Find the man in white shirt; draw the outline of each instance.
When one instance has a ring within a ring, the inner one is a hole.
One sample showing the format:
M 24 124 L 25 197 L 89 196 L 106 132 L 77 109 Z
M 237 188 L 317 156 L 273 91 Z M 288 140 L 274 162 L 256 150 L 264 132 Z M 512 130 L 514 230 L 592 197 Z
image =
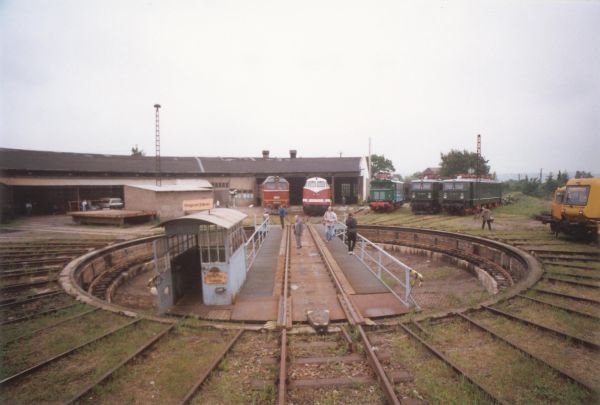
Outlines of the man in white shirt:
M 330 205 L 328 209 L 325 213 L 323 219 L 323 223 L 325 224 L 326 228 L 326 237 L 327 241 L 329 241 L 334 237 L 335 229 L 335 225 L 337 221 L 337 216 L 335 212 L 333 210 L 331 206 Z

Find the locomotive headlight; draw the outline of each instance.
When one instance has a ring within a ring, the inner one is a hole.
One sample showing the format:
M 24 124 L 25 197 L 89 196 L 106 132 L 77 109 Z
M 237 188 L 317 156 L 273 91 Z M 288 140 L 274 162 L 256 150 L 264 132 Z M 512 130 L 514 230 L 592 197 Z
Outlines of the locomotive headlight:
M 460 199 L 464 199 L 464 193 L 461 193 L 460 195 Z
M 427 196 L 428 199 L 431 199 L 431 193 L 428 193 Z
M 412 199 L 415 199 L 415 194 L 413 191 L 412 195 Z
M 444 199 L 447 199 L 447 193 L 444 193 L 443 196 Z

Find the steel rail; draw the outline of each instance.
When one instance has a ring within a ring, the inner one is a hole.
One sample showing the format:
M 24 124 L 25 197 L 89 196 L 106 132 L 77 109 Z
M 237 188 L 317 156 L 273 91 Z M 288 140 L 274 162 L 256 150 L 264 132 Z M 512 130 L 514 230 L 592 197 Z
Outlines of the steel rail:
M 30 297 L 20 300 L 14 301 L 14 298 L 1 301 L 0 302 L 13 301 L 11 302 L 4 303 L 0 305 L 0 309 L 8 308 L 14 306 L 21 305 L 57 295 L 62 295 L 66 293 L 62 290 L 57 290 L 49 292 L 41 293 L 36 295 L 28 296 Z
M 377 357 L 369 340 L 364 330 L 361 325 L 355 325 L 358 329 L 364 347 L 367 355 L 367 359 L 369 363 L 374 370 L 381 385 L 388 404 L 398 405 L 401 403 L 396 394 L 393 385 L 390 381 L 381 363 Z
M 281 333 L 281 339 L 280 362 L 278 382 L 278 405 L 286 405 L 287 385 L 287 330 L 284 328 Z
M 426 347 L 431 353 L 440 359 L 445 363 L 460 376 L 464 377 L 468 381 L 488 396 L 493 402 L 505 405 L 510 405 L 505 401 L 499 399 L 473 377 L 471 376 L 464 370 L 454 363 L 442 353 L 436 349 L 402 323 L 397 324 L 409 335 Z
M 322 242 L 319 241 L 313 226 L 309 224 L 307 227 L 313 239 L 321 257 L 328 270 L 330 277 L 331 277 L 338 292 L 338 298 L 348 321 L 352 325 L 356 325 L 363 321 L 361 316 L 358 315 L 351 302 L 347 294 L 344 290 L 338 278 L 333 270 L 333 266 L 325 253 L 325 248 Z
M 576 255 L 588 256 L 592 258 L 600 258 L 600 253 L 596 252 L 588 251 L 565 251 L 550 249 L 527 249 L 537 254 L 546 255 L 558 256 L 562 255 L 569 256 L 578 256 Z
M 287 305 L 289 292 L 288 285 L 289 270 L 290 264 L 291 238 L 290 226 L 288 225 L 284 236 L 285 240 L 284 276 L 282 313 L 280 315 L 280 325 L 282 325 L 281 338 L 280 358 L 278 382 L 278 403 L 281 405 L 285 405 L 286 401 L 287 389 L 287 331 L 288 321 L 291 325 L 292 320 L 288 318 L 288 307 Z
M 143 345 L 134 353 L 123 360 L 117 365 L 105 373 L 100 377 L 91 383 L 86 386 L 78 392 L 71 398 L 65 404 L 71 404 L 82 398 L 83 396 L 95 387 L 99 385 L 106 380 L 119 369 L 142 353 L 163 337 L 174 328 L 176 324 L 174 323 L 169 325 L 157 335 L 152 338 Z
M 55 257 L 58 256 L 64 256 L 68 255 L 70 257 L 80 255 L 87 252 L 92 249 L 79 249 L 77 250 L 54 250 L 56 251 L 49 250 L 45 250 L 42 252 L 34 252 L 12 253 L 6 254 L 0 253 L 0 260 L 4 260 L 13 259 L 12 261 L 16 261 L 16 259 L 32 259 L 36 258 L 49 256 L 51 255 Z
M 92 339 L 74 348 L 68 350 L 43 361 L 33 366 L 19 372 L 0 381 L 0 386 L 3 386 L 35 371 L 49 364 L 75 352 L 108 336 L 128 327 L 136 324 L 142 320 L 140 319 L 136 319 L 123 325 L 112 329 L 106 333 L 98 337 Z
M 100 310 L 100 308 L 93 308 L 89 310 L 76 315 L 66 318 L 60 321 L 42 328 L 28 332 L 13 338 L 5 342 L 2 342 L 2 345 L 7 345 L 21 339 L 28 338 L 36 334 L 40 333 L 58 326 L 73 320 L 80 318 L 84 316 Z
M 567 284 L 575 285 L 585 287 L 596 288 L 600 288 L 600 285 L 596 284 L 588 283 L 584 282 L 580 282 L 573 280 L 562 279 L 562 278 L 547 274 L 544 274 L 542 277 L 551 282 L 559 281 L 557 282 L 563 282 Z
M 518 294 L 516 297 L 524 298 L 525 299 L 538 303 L 545 305 L 561 310 L 586 317 L 590 317 L 597 320 L 600 320 L 600 316 L 595 315 L 577 310 L 559 305 L 554 303 L 546 302 L 548 301 L 541 300 L 521 294 Z
M 82 304 L 78 302 L 76 303 L 67 305 L 59 307 L 53 308 L 43 311 L 34 313 L 18 318 L 4 321 L 0 322 L 0 326 L 17 323 L 44 316 L 51 313 L 57 312 L 77 306 Z
M 598 389 L 585 382 L 582 381 L 568 372 L 560 368 L 549 363 L 540 357 L 530 352 L 520 345 L 502 336 L 471 318 L 461 313 L 455 313 L 460 317 L 484 331 L 499 340 L 518 350 L 533 359 L 545 365 L 559 374 L 576 383 L 586 388 L 592 392 L 598 392 Z
M 20 266 L 24 266 L 42 264 L 48 263 L 49 264 L 56 264 L 60 263 L 67 262 L 74 257 L 66 257 L 64 258 L 59 258 L 39 260 L 27 261 L 20 261 L 0 262 L 0 270 L 12 270 L 16 268 L 14 267 Z
M 213 362 L 204 373 L 202 373 L 200 377 L 196 383 L 192 386 L 185 396 L 179 403 L 179 405 L 185 405 L 190 401 L 197 391 L 221 362 L 225 356 L 239 339 L 244 332 L 244 329 L 240 329 L 223 350 L 218 354 L 216 358 Z
M 58 281 L 58 278 L 53 278 L 46 280 L 42 281 L 38 281 L 27 283 L 11 284 L 3 286 L 0 286 L 0 292 L 4 292 L 23 289 L 34 287 L 45 284 L 54 283 Z
M 278 322 L 279 325 L 284 328 L 287 328 L 289 320 L 288 319 L 288 314 L 289 278 L 289 274 L 291 242 L 291 236 L 290 227 L 286 226 L 284 233 L 285 252 L 284 261 L 283 293 L 282 303 L 280 307 L 280 312 Z
M 563 263 L 552 262 L 548 263 L 543 264 L 546 266 L 563 267 L 579 269 L 588 270 L 600 270 L 600 268 L 595 268 L 583 265 L 572 264 L 568 263 Z
M 600 276 L 584 275 L 581 274 L 567 273 L 552 271 L 546 271 L 545 274 L 554 277 L 561 276 L 565 276 L 584 279 L 589 280 L 600 281 Z
M 554 295 L 562 297 L 580 301 L 588 302 L 596 304 L 600 304 L 600 300 L 597 300 L 585 297 L 571 295 L 569 294 L 561 293 L 543 289 L 536 287 L 530 289 L 530 291 L 534 291 L 550 295 Z
M 36 266 L 36 267 L 25 268 L 14 270 L 0 271 L 0 277 L 7 277 L 18 274 L 27 275 L 42 272 L 51 272 L 57 270 L 62 270 L 62 266 L 58 265 L 52 265 L 54 266 L 40 267 Z
M 491 307 L 486 305 L 482 305 L 482 307 L 492 312 L 503 316 L 507 318 L 515 320 L 523 323 L 546 331 L 551 332 L 564 338 L 572 340 L 588 347 L 595 350 L 600 350 L 600 344 L 578 337 L 538 323 L 520 317 L 497 309 Z
M 51 275 L 59 273 L 62 270 L 59 266 L 51 270 L 40 270 L 24 271 L 20 271 L 8 274 L 4 273 L 0 273 L 0 280 L 6 280 L 15 278 L 30 277 L 38 276 L 43 275 Z

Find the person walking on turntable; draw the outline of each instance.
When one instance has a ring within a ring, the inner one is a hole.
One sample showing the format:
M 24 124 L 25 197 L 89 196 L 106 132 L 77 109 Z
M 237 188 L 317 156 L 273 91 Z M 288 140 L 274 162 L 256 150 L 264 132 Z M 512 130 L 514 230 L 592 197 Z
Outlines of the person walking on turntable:
M 352 255 L 356 243 L 357 233 L 357 221 L 354 217 L 352 213 L 349 213 L 346 222 L 347 229 L 346 233 L 347 233 L 348 254 Z
M 326 234 L 325 234 L 327 241 L 329 241 L 334 237 L 335 231 L 335 225 L 337 221 L 337 216 L 335 212 L 333 210 L 331 206 L 330 205 L 328 209 L 325 213 L 323 219 L 323 223 L 325 224 L 326 228 Z
M 278 210 L 279 218 L 280 216 L 280 221 L 282 229 L 284 228 L 285 224 L 286 209 L 285 208 L 283 205 L 281 205 Z
M 296 242 L 296 246 L 298 249 L 302 248 L 302 241 L 301 241 L 303 230 L 304 232 L 304 224 L 301 217 L 297 215 L 295 217 L 295 221 L 293 226 L 293 230 Z

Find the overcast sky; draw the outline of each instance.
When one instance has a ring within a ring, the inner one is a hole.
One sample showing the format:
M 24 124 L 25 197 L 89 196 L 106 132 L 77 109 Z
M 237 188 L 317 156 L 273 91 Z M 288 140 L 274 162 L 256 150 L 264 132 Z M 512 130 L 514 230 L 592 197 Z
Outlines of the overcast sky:
M 455 149 L 476 150 L 476 134 L 482 134 L 482 153 L 496 173 L 508 173 L 583 169 L 600 174 L 600 1 L 309 1 L 241 1 L 0 0 L 0 79 L 0 147 L 88 153 L 128 154 L 136 143 L 149 156 L 155 155 L 154 103 L 161 103 L 161 156 L 259 156 L 264 148 L 274 156 L 288 156 L 289 149 L 297 149 L 300 157 L 367 155 L 370 137 L 373 152 L 391 159 L 398 173 L 409 174 L 440 163 L 440 154 Z

